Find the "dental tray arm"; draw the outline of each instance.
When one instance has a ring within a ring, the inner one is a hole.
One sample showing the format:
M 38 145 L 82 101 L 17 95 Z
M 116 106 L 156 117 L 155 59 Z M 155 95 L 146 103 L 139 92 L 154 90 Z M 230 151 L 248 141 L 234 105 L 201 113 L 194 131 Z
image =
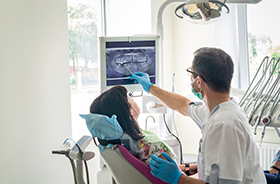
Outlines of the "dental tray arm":
M 270 61 L 267 55 L 263 60 L 258 69 L 253 79 L 245 93 L 240 101 L 240 105 L 244 110 L 247 115 L 250 125 L 254 126 L 254 134 L 256 134 L 258 125 L 264 126 L 261 134 L 261 142 L 264 136 L 267 126 L 274 127 L 275 132 L 280 140 L 280 133 L 278 128 L 280 127 L 280 57 L 276 62 L 276 58 L 271 58 Z

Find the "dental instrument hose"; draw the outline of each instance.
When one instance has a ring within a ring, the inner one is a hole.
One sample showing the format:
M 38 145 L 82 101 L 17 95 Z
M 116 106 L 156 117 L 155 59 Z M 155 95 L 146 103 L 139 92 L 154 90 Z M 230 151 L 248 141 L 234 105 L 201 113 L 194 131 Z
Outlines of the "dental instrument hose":
M 252 81 L 249 86 L 245 93 L 240 101 L 240 106 L 243 106 L 243 104 L 245 101 L 250 95 L 250 93 L 252 94 L 253 91 L 254 93 L 254 88 L 257 86 L 255 86 L 251 92 L 249 93 L 250 89 L 254 82 L 257 77 L 257 75 L 255 75 L 253 79 L 252 80 Z M 266 56 L 261 63 L 256 73 L 258 73 L 261 69 L 262 65 L 264 65 L 266 61 L 267 63 L 269 59 L 269 58 L 270 57 Z
M 87 180 L 87 184 L 90 184 L 89 178 L 89 174 L 87 162 L 84 160 L 83 160 L 85 165 L 86 173 Z M 83 153 L 79 145 L 77 144 L 75 144 L 77 147 L 79 151 L 81 158 L 82 160 Z
M 85 167 L 86 171 L 87 183 L 88 184 L 90 184 L 89 175 L 88 166 L 86 161 L 84 160 Z
M 265 78 L 266 74 L 266 72 L 273 71 L 271 72 L 270 73 L 268 79 L 265 81 L 266 80 L 262 80 L 266 82 L 264 84 L 260 90 L 253 107 L 248 118 L 249 118 L 249 122 L 250 122 L 254 114 L 260 106 L 265 99 L 265 95 L 264 97 L 263 92 L 269 90 L 269 88 L 267 88 L 265 87 L 269 84 L 269 80 L 270 81 L 272 77 L 273 79 L 274 72 L 279 61 L 279 58 L 276 63 L 271 66 L 271 69 L 267 70 L 268 69 L 270 65 L 266 66 L 266 71 L 265 71 L 261 80 Z M 255 127 L 254 135 L 255 133 L 256 135 L 256 130 L 259 124 L 259 122 L 256 122 Z M 275 58 L 272 58 L 271 61 L 272 63 L 272 60 L 274 64 Z M 260 99 L 261 97 L 263 99 Z M 261 101 L 259 102 L 258 102 L 259 100 Z M 266 88 L 266 90 L 264 89 Z M 257 105 L 257 101 L 258 103 Z
M 266 128 L 266 126 L 268 126 L 271 120 L 270 121 L 271 116 L 273 113 L 278 103 L 279 105 L 280 101 L 280 97 L 279 99 L 280 91 L 280 87 L 276 93 L 275 92 L 275 97 L 274 102 L 271 107 L 271 108 L 268 113 L 262 120 L 263 126 L 263 130 L 261 136 L 261 140 L 260 145 L 262 142 L 265 134 Z M 279 74 L 278 78 L 280 76 L 280 72 Z
M 182 146 L 181 142 L 178 137 L 171 132 L 166 122 L 165 115 L 164 113 L 163 115 L 163 119 L 166 127 L 168 131 L 172 136 L 176 138 L 179 143 L 180 149 L 180 164 L 183 164 L 183 159 L 182 150 Z
M 68 154 L 66 157 L 68 158 L 71 164 L 74 177 L 74 180 L 75 184 L 77 184 L 76 171 L 75 167 L 75 163 L 74 163 L 73 159 L 70 158 Z
M 275 98 L 270 96 L 274 96 L 273 93 L 273 92 L 276 94 L 274 95 L 278 94 L 280 92 L 274 92 L 275 91 L 274 90 L 278 89 L 275 87 L 278 86 L 279 78 L 280 80 L 280 75 L 278 75 L 278 76 L 274 83 L 273 83 L 268 91 L 266 97 L 265 95 L 261 101 L 260 101 L 258 106 L 262 106 L 261 105 L 265 99 L 265 101 L 262 109 L 257 117 L 256 124 L 255 122 L 254 134 L 256 135 L 258 125 L 259 126 L 261 118 L 265 109 L 267 108 L 270 103 L 270 102 Z

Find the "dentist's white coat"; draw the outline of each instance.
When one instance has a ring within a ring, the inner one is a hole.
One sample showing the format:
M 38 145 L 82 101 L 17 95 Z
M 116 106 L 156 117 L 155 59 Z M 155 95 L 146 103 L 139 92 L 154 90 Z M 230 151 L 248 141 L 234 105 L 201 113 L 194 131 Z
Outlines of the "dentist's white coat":
M 198 171 L 199 179 L 203 180 L 207 183 L 216 184 L 216 183 L 223 184 L 266 184 L 266 180 L 262 169 L 260 165 L 259 153 L 255 142 L 250 131 L 248 122 L 245 113 L 234 99 L 229 100 L 231 101 L 224 102 L 215 107 L 210 113 L 204 104 L 200 103 L 192 103 L 189 107 L 188 112 L 190 116 L 197 124 L 201 128 L 202 134 L 200 141 L 198 161 Z

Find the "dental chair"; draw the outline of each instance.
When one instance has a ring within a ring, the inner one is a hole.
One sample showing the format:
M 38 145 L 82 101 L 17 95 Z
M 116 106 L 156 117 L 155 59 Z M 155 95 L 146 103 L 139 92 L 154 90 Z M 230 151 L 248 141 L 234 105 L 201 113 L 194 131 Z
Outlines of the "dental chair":
M 104 152 L 100 151 L 101 157 L 102 155 L 103 160 L 108 168 L 117 184 L 166 184 L 166 183 L 159 179 L 153 176 L 150 172 L 151 169 L 146 164 L 142 162 L 131 154 L 124 146 L 120 145 L 116 145 L 111 148 L 105 148 Z
M 86 120 L 86 124 L 93 138 L 97 138 L 100 144 L 98 145 L 100 152 L 100 154 L 103 158 L 103 160 L 113 177 L 115 182 L 119 184 L 167 184 L 159 179 L 153 176 L 150 172 L 151 168 L 131 154 L 131 152 L 134 152 L 133 147 L 133 142 L 131 137 L 126 134 L 118 123 L 116 115 L 112 115 L 112 118 L 105 115 L 92 113 L 85 115 L 79 115 Z M 122 145 L 126 145 L 130 150 L 130 152 Z

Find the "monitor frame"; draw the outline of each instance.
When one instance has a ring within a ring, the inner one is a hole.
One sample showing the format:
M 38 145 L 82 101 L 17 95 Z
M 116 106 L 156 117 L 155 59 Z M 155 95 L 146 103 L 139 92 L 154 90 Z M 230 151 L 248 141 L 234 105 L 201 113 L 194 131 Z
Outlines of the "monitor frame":
M 117 42 L 125 42 L 130 43 L 128 42 L 144 41 L 142 42 L 149 41 L 154 41 L 155 43 L 155 71 L 155 82 L 151 82 L 155 85 L 159 85 L 159 76 L 160 78 L 159 71 L 159 50 L 160 52 L 159 45 L 159 36 L 155 35 L 146 35 L 142 36 L 136 36 L 128 37 L 130 36 L 112 37 L 101 37 L 99 38 L 100 44 L 100 91 L 103 92 L 109 89 L 115 85 L 107 85 L 107 78 L 106 53 L 106 43 Z M 142 91 L 143 91 L 143 89 L 141 85 L 137 83 L 133 83 L 131 84 L 116 84 L 126 87 L 129 92 Z

